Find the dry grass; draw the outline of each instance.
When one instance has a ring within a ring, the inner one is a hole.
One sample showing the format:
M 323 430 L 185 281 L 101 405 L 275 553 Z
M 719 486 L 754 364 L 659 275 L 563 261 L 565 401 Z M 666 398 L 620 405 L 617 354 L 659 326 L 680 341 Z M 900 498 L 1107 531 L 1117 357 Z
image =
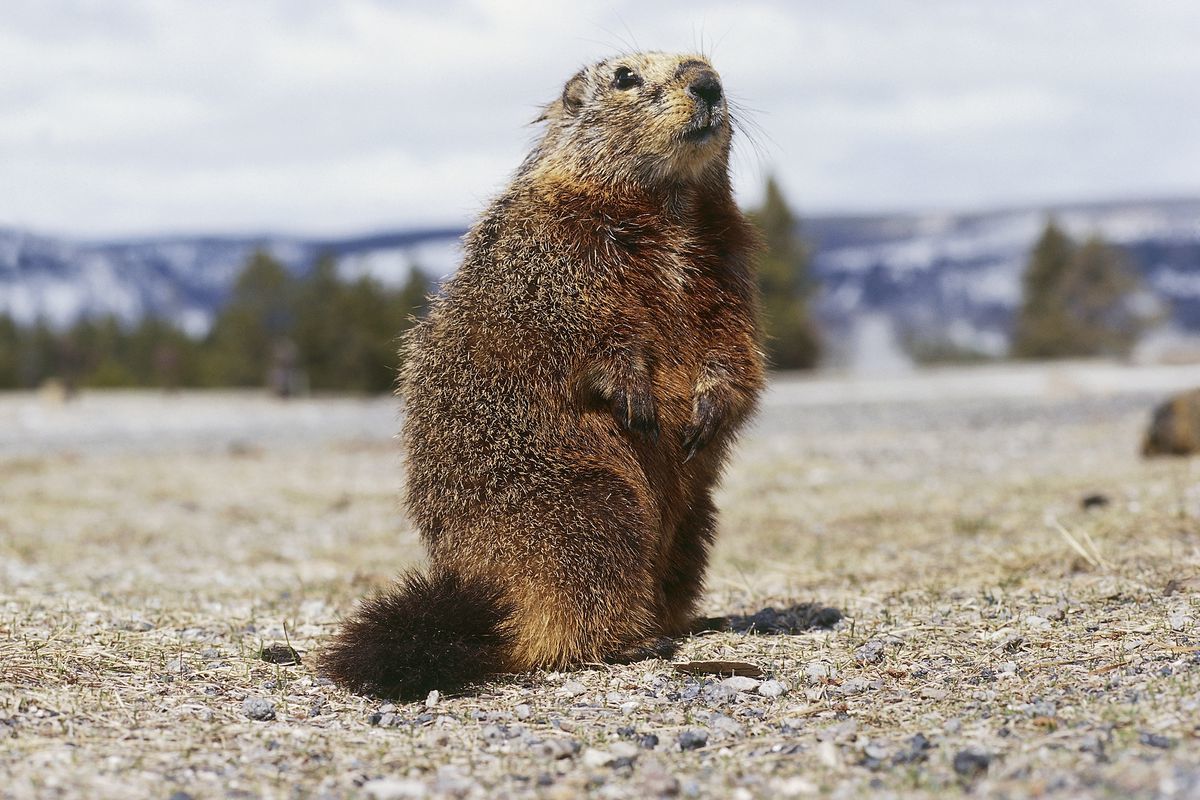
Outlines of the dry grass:
M 312 654 L 355 598 L 422 554 L 396 507 L 401 477 L 389 428 L 368 439 L 306 434 L 246 444 L 243 431 L 172 440 L 170 447 L 11 448 L 0 468 L 0 797 L 428 796 L 652 797 L 661 794 L 737 797 L 985 794 L 1087 796 L 1198 796 L 1200 788 L 1200 461 L 1140 461 L 1135 451 L 1152 395 L 1119 393 L 1019 400 L 928 397 L 893 402 L 773 404 L 740 451 L 721 496 L 723 536 L 714 558 L 707 610 L 725 615 L 814 601 L 845 613 L 835 628 L 788 635 L 716 632 L 683 642 L 681 658 L 749 660 L 790 688 L 780 698 L 722 690 L 716 680 L 678 674 L 664 661 L 524 677 L 487 686 L 471 696 L 387 709 L 324 684 L 311 672 Z M 257 658 L 262 645 L 286 640 L 305 655 L 300 666 L 278 666 Z M 112 417 L 138 413 L 137 396 L 88 401 Z M 272 700 L 277 719 L 254 722 L 242 712 L 246 696 Z M 675 741 L 684 730 L 707 732 L 706 746 L 682 752 Z M 654 750 L 635 749 L 626 728 L 661 739 Z M 323 405 L 314 401 L 283 411 L 310 419 Z M 1081 498 L 1102 493 L 1108 504 L 1085 511 Z M 218 398 L 236 416 L 241 398 Z

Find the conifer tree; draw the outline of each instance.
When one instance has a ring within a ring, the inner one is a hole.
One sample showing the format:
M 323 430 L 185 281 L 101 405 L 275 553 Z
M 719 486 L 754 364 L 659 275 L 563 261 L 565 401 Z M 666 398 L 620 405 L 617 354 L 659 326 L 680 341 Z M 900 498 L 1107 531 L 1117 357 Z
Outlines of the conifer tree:
M 1147 322 L 1135 312 L 1129 301 L 1141 287 L 1137 275 L 1124 251 L 1093 235 L 1077 251 L 1064 290 L 1068 315 L 1072 320 L 1075 333 L 1082 343 L 1080 350 L 1086 355 L 1125 356 L 1132 350 Z
M 0 316 L 0 390 L 10 390 L 19 388 L 21 384 L 19 372 L 21 340 L 20 332 L 14 320 L 6 314 Z
M 1067 314 L 1065 298 L 1075 245 L 1051 218 L 1033 249 L 1023 277 L 1023 300 L 1018 316 L 1012 348 L 1013 355 L 1022 358 L 1046 358 L 1067 355 L 1067 343 L 1077 338 Z
M 761 231 L 765 247 L 757 262 L 758 278 L 761 289 L 767 352 L 770 366 L 776 369 L 811 369 L 817 365 L 821 349 L 819 333 L 809 313 L 808 301 L 813 290 L 807 249 L 796 233 L 796 222 L 778 184 L 772 176 L 767 182 L 763 206 L 749 216 Z
M 215 385 L 234 386 L 263 386 L 271 368 L 274 354 L 291 333 L 295 320 L 294 283 L 284 267 L 265 251 L 257 251 L 237 280 L 229 302 L 217 317 L 208 344 L 207 382 Z
M 1012 355 L 1022 358 L 1052 358 L 1127 355 L 1148 322 L 1137 314 L 1130 301 L 1140 286 L 1136 273 L 1123 252 L 1094 235 L 1079 248 L 1051 219 L 1032 251 L 1023 279 L 1023 298 L 1014 333 Z

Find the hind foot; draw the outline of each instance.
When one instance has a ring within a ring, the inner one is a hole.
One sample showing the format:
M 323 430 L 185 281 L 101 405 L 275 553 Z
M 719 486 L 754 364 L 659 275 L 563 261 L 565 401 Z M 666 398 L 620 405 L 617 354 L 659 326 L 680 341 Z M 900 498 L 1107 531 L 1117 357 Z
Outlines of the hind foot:
M 634 645 L 629 646 L 608 656 L 604 659 L 605 663 L 614 664 L 627 664 L 650 659 L 669 659 L 675 654 L 677 647 L 673 640 L 664 636 L 659 636 Z

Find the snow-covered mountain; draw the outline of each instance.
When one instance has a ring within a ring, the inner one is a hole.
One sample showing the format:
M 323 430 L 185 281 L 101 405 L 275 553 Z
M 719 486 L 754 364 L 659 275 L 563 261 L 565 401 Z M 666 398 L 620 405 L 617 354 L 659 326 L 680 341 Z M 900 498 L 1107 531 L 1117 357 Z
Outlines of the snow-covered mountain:
M 804 219 L 802 230 L 814 253 L 814 273 L 821 286 L 816 302 L 819 316 L 833 340 L 851 341 L 859 319 L 893 329 L 902 339 L 946 344 L 965 350 L 1000 355 L 1007 345 L 1012 316 L 1020 296 L 1020 278 L 1029 250 L 1051 213 L 1072 235 L 1081 239 L 1095 232 L 1127 248 L 1145 276 L 1147 287 L 1179 329 L 1200 333 L 1200 200 L 1157 200 L 1001 210 L 981 213 L 818 217 Z M 129 321 L 149 313 L 170 317 L 192 333 L 204 332 L 253 250 L 264 247 L 293 270 L 306 270 L 321 253 L 333 253 L 347 279 L 368 273 L 392 285 L 403 282 L 414 264 L 434 276 L 446 276 L 456 267 L 460 229 L 403 231 L 330 240 L 295 236 L 227 237 L 171 237 L 118 241 L 82 241 L 0 229 L 0 311 L 26 323 L 41 317 L 61 326 L 82 315 L 115 314 Z
M 433 277 L 444 277 L 456 268 L 459 229 L 416 230 L 336 239 L 309 239 L 291 236 L 231 237 L 168 237 L 120 241 L 84 241 L 48 237 L 20 231 L 0 229 L 0 311 L 24 325 L 43 318 L 55 326 L 66 325 L 83 315 L 113 315 L 132 322 L 149 313 L 175 320 L 184 330 L 199 335 L 208 329 L 215 313 L 227 297 L 240 271 L 256 250 L 265 249 L 293 271 L 303 272 L 325 253 L 337 257 L 341 274 L 349 280 L 369 273 L 389 285 L 401 285 L 415 265 Z
M 1005 352 L 1015 309 L 1021 300 L 1021 277 L 1030 251 L 1050 215 L 1078 241 L 1096 233 L 1125 248 L 1143 274 L 1148 295 L 1141 300 L 1150 306 L 1157 305 L 1179 329 L 1200 333 L 1200 199 L 1085 204 L 1050 208 L 1022 208 L 981 213 L 903 215 L 812 219 L 803 227 L 814 248 L 814 270 L 821 286 L 817 301 L 820 316 L 827 329 L 851 326 L 860 315 L 887 318 L 903 339 L 950 345 L 966 351 L 997 355 Z

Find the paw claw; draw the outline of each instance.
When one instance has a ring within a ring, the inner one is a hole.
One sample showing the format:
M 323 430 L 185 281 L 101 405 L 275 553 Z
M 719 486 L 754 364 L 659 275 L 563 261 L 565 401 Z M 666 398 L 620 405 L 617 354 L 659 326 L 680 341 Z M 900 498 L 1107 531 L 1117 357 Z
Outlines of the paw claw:
M 685 429 L 681 447 L 685 450 L 684 463 L 688 462 L 710 443 L 720 427 L 720 422 L 717 407 L 712 398 L 706 394 L 696 396 L 692 423 Z
M 618 421 L 627 431 L 638 434 L 657 443 L 660 432 L 655 403 L 648 385 L 633 385 L 614 392 L 612 402 L 614 415 Z

